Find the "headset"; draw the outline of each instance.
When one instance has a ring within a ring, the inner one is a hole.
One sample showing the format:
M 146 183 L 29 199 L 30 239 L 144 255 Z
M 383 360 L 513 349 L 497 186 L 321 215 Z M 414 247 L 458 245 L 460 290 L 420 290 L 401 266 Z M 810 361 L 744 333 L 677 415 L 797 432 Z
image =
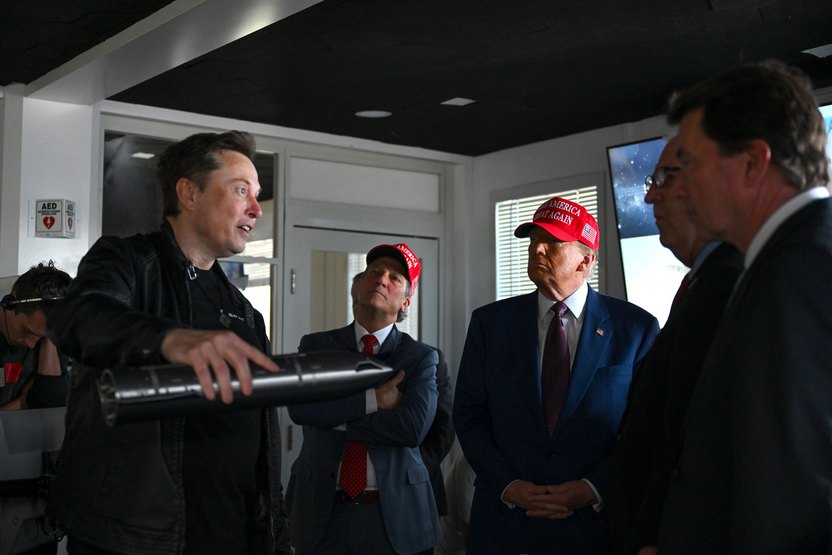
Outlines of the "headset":
M 5 310 L 12 309 L 14 310 L 17 305 L 32 303 L 38 303 L 62 300 L 64 297 L 60 296 L 46 297 L 38 297 L 34 298 L 17 300 L 13 295 L 7 294 L 0 299 L 0 306 Z

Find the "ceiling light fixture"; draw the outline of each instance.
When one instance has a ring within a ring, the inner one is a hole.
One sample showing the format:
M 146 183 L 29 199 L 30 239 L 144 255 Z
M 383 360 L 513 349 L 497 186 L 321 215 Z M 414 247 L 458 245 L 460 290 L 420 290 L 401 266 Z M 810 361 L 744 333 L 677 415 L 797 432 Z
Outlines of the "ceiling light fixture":
M 355 112 L 355 116 L 363 118 L 376 119 L 389 117 L 393 114 L 389 111 L 377 110 L 363 110 L 361 111 Z
M 455 97 L 440 103 L 442 105 L 452 106 L 456 106 L 460 107 L 469 105 L 476 102 L 476 100 L 460 97 Z
M 138 152 L 136 152 L 131 155 L 132 158 L 137 158 L 145 160 L 153 158 L 155 155 L 152 153 Z
M 824 58 L 832 56 L 832 44 L 829 44 L 821 46 L 801 51 L 819 58 Z

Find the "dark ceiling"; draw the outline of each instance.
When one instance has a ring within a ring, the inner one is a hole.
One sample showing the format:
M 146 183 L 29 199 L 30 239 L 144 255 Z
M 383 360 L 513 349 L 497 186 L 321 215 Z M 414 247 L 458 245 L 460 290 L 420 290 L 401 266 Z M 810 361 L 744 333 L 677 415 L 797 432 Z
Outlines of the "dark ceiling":
M 818 87 L 832 86 L 832 57 L 819 58 L 801 51 L 832 43 L 832 0 L 684 0 L 680 1 L 568 0 L 326 0 L 109 96 L 115 100 L 469 155 L 476 155 L 657 115 L 663 111 L 668 93 L 732 65 L 775 57 L 803 68 Z M 31 82 L 171 2 L 140 0 L 4 0 L 0 12 L 0 85 Z M 355 118 L 354 111 L 376 108 L 394 113 L 390 118 L 371 120 Z M 465 107 L 444 106 L 439 103 L 458 96 L 477 101 Z

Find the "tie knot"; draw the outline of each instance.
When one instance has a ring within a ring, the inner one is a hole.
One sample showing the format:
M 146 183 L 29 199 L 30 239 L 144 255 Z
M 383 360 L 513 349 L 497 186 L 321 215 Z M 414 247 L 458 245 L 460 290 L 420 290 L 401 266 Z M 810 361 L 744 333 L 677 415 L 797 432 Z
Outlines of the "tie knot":
M 362 353 L 371 357 L 374 353 L 373 348 L 378 342 L 375 336 L 371 334 L 365 334 L 361 339 L 363 346 Z
M 568 309 L 567 305 L 561 301 L 556 301 L 551 309 L 554 314 L 559 318 L 563 318 L 566 313 Z

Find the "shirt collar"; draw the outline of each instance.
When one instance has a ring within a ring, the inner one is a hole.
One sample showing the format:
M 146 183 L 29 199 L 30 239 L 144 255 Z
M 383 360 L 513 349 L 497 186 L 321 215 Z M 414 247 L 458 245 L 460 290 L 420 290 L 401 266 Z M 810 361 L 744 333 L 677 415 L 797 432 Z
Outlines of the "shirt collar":
M 563 302 L 576 319 L 580 319 L 582 313 L 587 299 L 589 286 L 585 281 L 573 294 L 566 298 Z M 538 320 L 542 322 L 546 314 L 556 302 L 543 295 L 538 289 Z
M 757 232 L 751 242 L 745 256 L 744 264 L 746 269 L 750 267 L 756 257 L 780 225 L 785 222 L 788 218 L 813 201 L 830 197 L 829 189 L 822 187 L 813 187 L 796 195 L 777 209 L 765 222 Z
M 391 324 L 372 333 L 376 338 L 380 347 L 383 344 L 394 326 L 394 323 Z M 363 346 L 361 339 L 369 332 L 355 320 L 354 323 L 354 328 L 356 340 L 356 344 L 360 352 Z

